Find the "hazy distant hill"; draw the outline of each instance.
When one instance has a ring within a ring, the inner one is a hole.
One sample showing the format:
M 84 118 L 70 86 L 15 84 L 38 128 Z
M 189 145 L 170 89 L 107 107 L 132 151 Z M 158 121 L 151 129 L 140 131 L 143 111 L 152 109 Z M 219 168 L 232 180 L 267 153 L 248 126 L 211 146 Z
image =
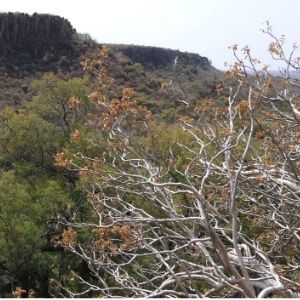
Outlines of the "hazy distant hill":
M 285 73 L 279 70 L 269 70 L 269 72 L 272 76 L 277 77 L 285 77 L 286 75 Z M 295 79 L 299 80 L 300 78 L 300 71 L 290 71 L 290 72 L 289 76 Z

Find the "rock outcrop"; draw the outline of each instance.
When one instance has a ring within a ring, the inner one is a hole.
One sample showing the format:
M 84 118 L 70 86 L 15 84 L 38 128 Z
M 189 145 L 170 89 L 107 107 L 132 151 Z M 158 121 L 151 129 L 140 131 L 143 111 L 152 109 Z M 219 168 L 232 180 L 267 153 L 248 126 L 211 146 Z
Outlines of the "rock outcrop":
M 146 69 L 150 69 L 165 68 L 173 65 L 176 57 L 178 56 L 178 63 L 185 65 L 192 65 L 197 66 L 203 69 L 207 69 L 211 68 L 211 64 L 207 58 L 194 53 L 181 52 L 176 50 L 167 49 L 158 47 L 139 46 L 131 45 L 121 45 L 107 44 L 115 49 L 119 51 L 124 55 L 131 59 L 133 62 L 142 64 Z
M 69 21 L 61 17 L 45 14 L 40 14 L 34 13 L 32 16 L 24 13 L 10 13 L 0 13 L 0 55 L 8 56 L 13 55 L 16 53 L 28 53 L 37 56 L 41 55 L 48 49 L 53 46 L 58 47 L 63 46 L 70 41 L 75 30 L 72 26 Z

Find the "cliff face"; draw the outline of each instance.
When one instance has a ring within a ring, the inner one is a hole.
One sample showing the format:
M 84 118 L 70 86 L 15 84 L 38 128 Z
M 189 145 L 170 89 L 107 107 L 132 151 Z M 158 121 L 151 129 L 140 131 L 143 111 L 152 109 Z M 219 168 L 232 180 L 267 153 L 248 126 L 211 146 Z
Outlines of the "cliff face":
M 0 13 L 0 55 L 12 55 L 19 52 L 28 53 L 37 56 L 43 54 L 45 50 L 50 48 L 52 46 L 58 47 L 64 44 L 73 37 L 71 36 L 75 31 L 69 21 L 61 17 L 44 14 L 36 14 L 30 15 L 22 13 Z
M 192 65 L 200 67 L 202 69 L 210 69 L 211 65 L 208 59 L 197 54 L 193 53 L 182 52 L 174 50 L 156 47 L 137 46 L 131 45 L 107 45 L 119 51 L 124 55 L 131 59 L 133 62 L 142 64 L 146 69 L 169 68 L 167 67 L 173 66 L 175 58 L 178 56 L 178 62 L 182 65 Z

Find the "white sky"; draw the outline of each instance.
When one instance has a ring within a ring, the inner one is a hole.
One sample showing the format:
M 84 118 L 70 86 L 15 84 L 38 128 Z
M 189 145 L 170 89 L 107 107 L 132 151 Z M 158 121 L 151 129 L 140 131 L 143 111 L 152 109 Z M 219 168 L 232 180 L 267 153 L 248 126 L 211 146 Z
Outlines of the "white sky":
M 269 20 L 276 35 L 285 34 L 288 42 L 300 42 L 300 24 L 299 19 L 300 1 L 296 0 L 97 0 L 78 0 L 74 1 L 68 0 L 0 0 L 0 11 L 26 12 L 30 14 L 34 12 L 56 14 L 67 18 L 80 33 L 88 33 L 99 42 L 132 44 L 164 47 L 198 53 L 209 58 L 215 67 L 223 69 L 225 61 L 230 61 L 232 56 L 228 48 L 230 44 L 237 43 L 242 46 L 249 45 L 254 51 L 255 55 L 267 63 L 271 63 L 265 51 L 270 40 L 259 31 L 267 19 Z

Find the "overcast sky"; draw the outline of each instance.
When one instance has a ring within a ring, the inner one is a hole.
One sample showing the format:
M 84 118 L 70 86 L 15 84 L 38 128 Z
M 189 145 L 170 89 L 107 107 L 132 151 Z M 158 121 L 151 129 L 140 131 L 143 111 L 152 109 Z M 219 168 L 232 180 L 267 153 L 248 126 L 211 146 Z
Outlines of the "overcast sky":
M 99 42 L 132 44 L 164 47 L 198 53 L 209 58 L 215 67 L 223 69 L 225 60 L 230 62 L 232 56 L 228 48 L 230 44 L 237 43 L 242 46 L 249 45 L 257 57 L 270 64 L 266 51 L 269 40 L 259 30 L 264 27 L 265 20 L 269 20 L 276 35 L 285 34 L 288 42 L 300 42 L 300 24 L 299 19 L 300 1 L 296 0 L 153 0 L 84 0 L 80 1 L 62 0 L 0 0 L 0 11 L 24 12 L 31 13 L 35 12 L 56 14 L 67 18 L 80 33 L 88 33 Z

